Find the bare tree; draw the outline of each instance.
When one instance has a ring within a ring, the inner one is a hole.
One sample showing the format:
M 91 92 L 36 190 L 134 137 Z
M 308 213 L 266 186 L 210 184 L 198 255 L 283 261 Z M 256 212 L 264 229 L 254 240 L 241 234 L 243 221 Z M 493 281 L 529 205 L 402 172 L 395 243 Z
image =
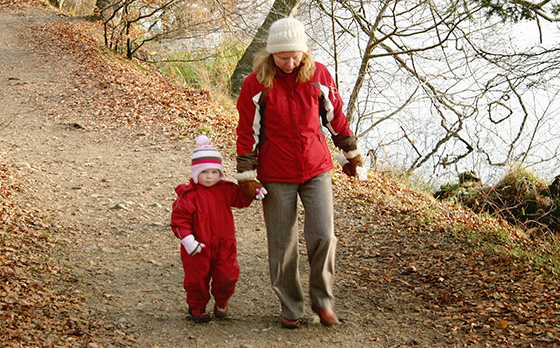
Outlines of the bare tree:
M 230 80 L 231 94 L 235 99 L 239 94 L 243 81 L 252 71 L 253 58 L 258 51 L 265 46 L 268 33 L 268 31 L 273 22 L 284 17 L 288 17 L 294 13 L 299 5 L 301 0 L 275 0 L 264 21 L 257 31 L 250 45 L 248 46 L 234 71 Z
M 250 13 L 252 6 L 262 0 L 234 1 L 230 0 L 109 0 L 104 3 L 100 11 L 104 26 L 105 45 L 114 50 L 122 52 L 129 58 L 136 56 L 142 47 L 147 44 L 158 44 L 167 43 L 180 47 L 180 42 L 193 42 L 202 53 L 200 59 L 206 59 L 213 40 L 217 46 L 216 34 L 227 32 L 233 35 L 236 30 L 241 33 L 244 29 L 233 28 L 239 23 L 244 22 L 249 15 L 241 17 L 241 13 Z M 160 52 L 162 56 L 166 56 L 165 52 Z
M 486 9 L 487 16 L 491 16 L 496 15 L 500 17 L 505 21 L 510 21 L 531 20 L 540 18 L 549 21 L 559 21 L 560 5 L 557 1 L 547 0 L 535 2 L 524 0 L 471 0 L 472 3 L 479 4 Z
M 315 0 L 300 15 L 309 13 L 309 24 L 313 29 L 319 54 L 342 78 L 339 88 L 348 94 L 347 115 L 364 148 L 378 160 L 384 156 L 386 161 L 410 170 L 421 170 L 430 174 L 446 173 L 452 168 L 458 171 L 470 170 L 481 161 L 491 166 L 506 166 L 513 163 L 531 165 L 549 161 L 551 167 L 557 166 L 555 146 L 539 141 L 546 131 L 559 137 L 558 125 L 554 121 L 557 100 L 558 52 L 555 45 L 521 48 L 506 35 L 512 24 L 490 13 L 487 1 L 409 1 L 387 0 L 375 2 L 356 0 Z M 533 8 L 528 2 L 510 1 L 522 15 L 514 18 L 519 21 L 529 18 L 554 18 L 541 11 L 546 1 Z M 548 100 L 543 99 L 543 90 L 547 90 Z M 522 11 L 533 11 L 532 17 Z M 553 14 L 552 6 L 547 13 Z
M 176 0 L 165 0 L 161 1 L 153 0 L 117 0 L 110 3 L 100 10 L 101 15 L 104 20 L 104 38 L 106 46 L 114 50 L 124 52 L 128 58 L 132 58 L 135 53 L 147 42 L 156 39 L 162 35 L 165 31 L 159 29 L 165 26 L 165 21 L 166 15 L 178 1 Z
M 133 57 L 144 44 L 169 39 L 176 41 L 188 39 L 201 45 L 217 31 L 229 32 L 238 43 L 252 41 L 230 80 L 232 96 L 236 96 L 245 77 L 251 72 L 253 55 L 264 45 L 270 24 L 278 18 L 293 15 L 306 22 L 316 57 L 332 69 L 342 95 L 348 98 L 346 113 L 365 150 L 375 163 L 385 163 L 429 175 L 445 175 L 452 170 L 459 172 L 487 166 L 489 172 L 512 164 L 556 168 L 560 138 L 560 126 L 554 121 L 558 108 L 558 77 L 560 73 L 560 51 L 546 34 L 547 23 L 556 21 L 559 7 L 556 1 L 531 2 L 524 0 L 306 0 L 190 0 L 114 0 L 105 10 L 106 45 Z M 521 38 L 528 33 L 508 34 L 514 25 L 532 23 L 538 38 L 529 46 L 520 46 Z M 203 54 L 198 59 L 207 59 Z

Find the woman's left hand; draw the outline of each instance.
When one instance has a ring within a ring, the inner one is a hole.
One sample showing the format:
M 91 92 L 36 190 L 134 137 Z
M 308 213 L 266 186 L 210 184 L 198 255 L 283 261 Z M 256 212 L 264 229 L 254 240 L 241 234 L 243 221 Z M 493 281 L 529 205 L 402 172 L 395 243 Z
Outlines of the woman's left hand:
M 343 166 L 343 171 L 348 175 L 352 177 L 354 177 L 358 176 L 358 174 L 356 168 L 358 167 L 362 167 L 363 165 L 363 160 L 361 154 L 358 154 L 356 157 L 348 159 L 347 158 L 348 162 L 347 164 Z

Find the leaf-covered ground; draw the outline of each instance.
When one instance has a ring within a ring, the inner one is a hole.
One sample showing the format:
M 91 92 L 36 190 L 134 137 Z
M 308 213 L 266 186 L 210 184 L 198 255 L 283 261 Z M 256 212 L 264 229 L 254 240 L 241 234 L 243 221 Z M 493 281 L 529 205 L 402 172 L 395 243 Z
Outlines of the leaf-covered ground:
M 344 324 L 337 328 L 323 328 L 310 313 L 298 331 L 280 329 L 277 301 L 268 286 L 264 229 L 258 204 L 236 213 L 242 275 L 233 303 L 231 319 L 199 326 L 186 319 L 176 241 L 166 226 L 174 186 L 184 180 L 194 136 L 207 131 L 225 155 L 228 172 L 233 172 L 235 115 L 217 104 L 207 92 L 179 88 L 148 65 L 124 60 L 103 48 L 99 23 L 67 18 L 34 1 L 0 2 L 0 99 L 5 108 L 0 113 L 0 346 L 11 347 L 182 347 L 198 346 L 229 347 L 330 347 L 551 347 L 560 345 L 560 292 L 557 276 L 544 262 L 538 264 L 512 255 L 511 251 L 535 250 L 539 247 L 502 221 L 486 219 L 399 186 L 383 173 L 370 173 L 367 184 L 348 179 L 337 169 L 333 172 L 337 235 L 339 239 L 336 288 L 337 310 Z M 305 274 L 305 254 L 300 261 Z

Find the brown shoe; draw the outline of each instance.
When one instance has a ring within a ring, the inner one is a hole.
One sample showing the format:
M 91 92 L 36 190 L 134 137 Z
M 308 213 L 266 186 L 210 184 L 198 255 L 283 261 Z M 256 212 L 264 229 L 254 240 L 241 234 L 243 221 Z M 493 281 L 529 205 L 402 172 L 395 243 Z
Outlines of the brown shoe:
M 289 329 L 294 329 L 299 328 L 300 324 L 300 319 L 297 319 L 293 320 L 282 317 L 282 319 L 281 323 L 282 327 Z
M 325 326 L 329 326 L 338 325 L 339 321 L 337 317 L 332 308 L 323 308 L 317 307 L 319 306 L 312 305 L 312 309 L 317 313 L 320 319 L 321 324 Z

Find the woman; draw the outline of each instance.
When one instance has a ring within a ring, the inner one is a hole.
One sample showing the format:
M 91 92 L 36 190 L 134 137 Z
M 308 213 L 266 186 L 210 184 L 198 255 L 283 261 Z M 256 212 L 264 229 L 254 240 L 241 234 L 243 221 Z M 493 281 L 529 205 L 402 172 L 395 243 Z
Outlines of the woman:
M 321 131 L 321 124 L 329 130 L 335 145 L 341 149 L 350 164 L 345 172 L 356 177 L 356 167 L 363 165 L 356 139 L 351 133 L 347 119 L 342 111 L 342 101 L 332 78 L 325 66 L 315 62 L 308 50 L 304 26 L 300 21 L 291 18 L 277 20 L 270 28 L 266 48 L 255 56 L 253 72 L 244 81 L 237 104 L 239 119 L 237 130 L 237 179 L 243 191 L 249 195 L 262 184 L 269 193 L 263 201 L 263 212 L 267 231 L 271 284 L 282 304 L 282 326 L 286 328 L 297 328 L 304 313 L 304 299 L 298 268 L 298 249 L 297 196 L 301 199 L 305 212 L 304 232 L 310 268 L 309 293 L 313 310 L 318 314 L 322 324 L 326 326 L 337 325 L 339 321 L 333 309 L 334 303 L 333 291 L 336 239 L 334 231 L 331 178 L 329 173 L 333 166 L 326 140 Z

